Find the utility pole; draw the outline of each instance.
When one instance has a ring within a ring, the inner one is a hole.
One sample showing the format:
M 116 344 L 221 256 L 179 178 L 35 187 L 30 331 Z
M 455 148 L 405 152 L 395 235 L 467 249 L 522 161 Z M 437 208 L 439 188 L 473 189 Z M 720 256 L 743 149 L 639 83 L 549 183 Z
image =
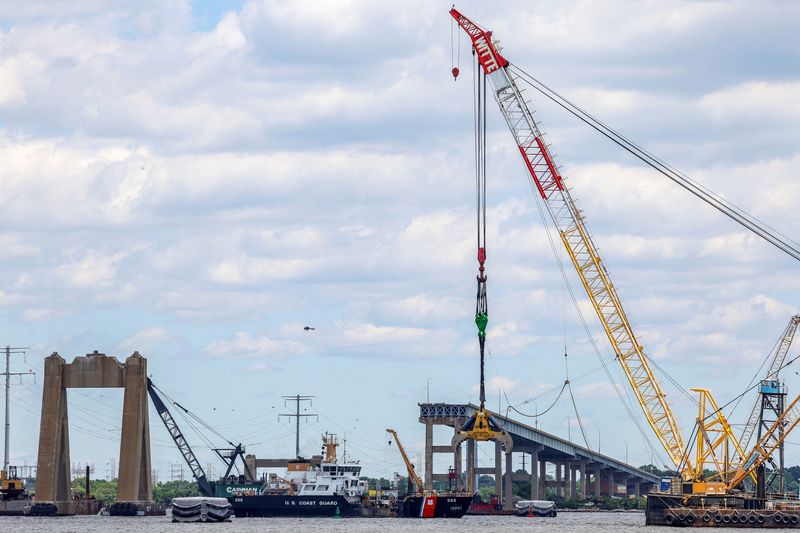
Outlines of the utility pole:
M 25 354 L 25 350 L 30 349 L 30 347 L 17 347 L 5 346 L 5 371 L 3 374 L 5 377 L 5 409 L 4 458 L 3 469 L 8 472 L 10 452 L 10 377 L 13 375 L 28 375 L 33 373 L 32 371 L 26 372 L 10 372 L 10 358 L 12 354 Z
M 300 418 L 315 417 L 318 419 L 318 415 L 314 414 L 300 414 L 300 407 L 302 401 L 309 401 L 309 406 L 313 405 L 312 400 L 315 396 L 304 396 L 299 394 L 292 396 L 283 396 L 285 403 L 291 401 L 296 403 L 296 411 L 292 414 L 279 414 L 279 418 L 283 416 L 296 419 L 296 457 L 300 458 L 299 433 Z

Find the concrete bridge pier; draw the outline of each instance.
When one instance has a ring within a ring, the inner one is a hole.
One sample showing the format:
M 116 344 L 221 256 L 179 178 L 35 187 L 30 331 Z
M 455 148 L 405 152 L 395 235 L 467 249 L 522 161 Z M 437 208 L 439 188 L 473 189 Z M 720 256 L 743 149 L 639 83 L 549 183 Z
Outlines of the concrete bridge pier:
M 34 503 L 43 512 L 55 511 L 59 514 L 75 514 L 75 505 L 71 497 L 70 458 L 67 394 L 68 388 L 124 388 L 120 448 L 117 502 L 132 512 L 153 504 L 151 471 L 146 359 L 136 352 L 121 363 L 115 358 L 96 352 L 83 357 L 77 357 L 69 364 L 56 352 L 45 359 L 44 380 L 37 464 L 37 479 Z
M 513 508 L 512 500 L 513 496 L 512 482 L 513 480 L 513 452 L 505 452 L 505 474 L 503 488 L 503 508 L 508 510 Z

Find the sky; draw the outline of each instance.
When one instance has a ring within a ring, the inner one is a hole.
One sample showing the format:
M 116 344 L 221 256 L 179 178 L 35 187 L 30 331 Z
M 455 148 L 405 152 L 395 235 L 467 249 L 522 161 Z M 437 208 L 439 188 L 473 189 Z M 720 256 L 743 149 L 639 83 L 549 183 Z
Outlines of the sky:
M 450 1 L 154 1 L 130 2 L 76 0 L 0 6 L 0 344 L 31 348 L 13 359 L 12 370 L 38 372 L 11 382 L 11 464 L 35 464 L 44 358 L 55 351 L 68 360 L 95 350 L 124 358 L 137 350 L 148 358 L 148 372 L 159 387 L 231 440 L 261 457 L 286 457 L 294 454 L 294 430 L 284 395 L 314 395 L 301 428 L 301 454 L 319 453 L 321 432 L 335 432 L 369 475 L 388 476 L 404 467 L 384 428 L 396 428 L 413 458 L 424 448 L 418 401 L 476 402 L 479 357 L 473 317 L 476 273 L 471 68 L 468 42 L 450 22 Z M 521 1 L 459 2 L 460 11 L 494 32 L 508 59 L 687 174 L 791 238 L 800 238 L 800 197 L 800 4 L 787 1 Z M 641 164 L 535 93 L 528 92 L 607 267 L 687 437 L 697 416 L 687 388 L 709 387 L 721 405 L 743 393 L 797 309 L 800 286 L 795 262 Z M 505 410 L 509 402 L 527 415 L 555 406 L 539 418 L 519 418 L 557 435 L 589 446 L 637 465 L 664 462 L 637 430 L 621 399 L 630 393 L 574 272 L 567 275 L 600 353 L 595 353 L 558 270 L 564 251 L 553 254 L 521 161 L 495 103 L 488 102 L 488 283 L 487 392 L 490 407 Z M 71 457 L 104 478 L 119 448 L 121 390 L 70 390 Z M 152 411 L 153 467 L 164 481 L 182 459 Z M 221 471 L 202 437 L 184 425 L 202 463 Z M 741 424 L 756 398 L 749 392 L 729 418 Z M 787 444 L 788 464 L 800 462 L 800 436 Z M 791 367 L 783 374 L 793 398 L 800 380 Z M 569 376 L 576 407 L 557 391 Z M 480 446 L 479 462 L 491 466 L 493 450 Z M 449 443 L 448 432 L 436 430 L 436 444 Z M 449 73 L 455 63 L 463 72 L 456 82 Z M 447 458 L 439 457 L 435 469 L 446 472 Z

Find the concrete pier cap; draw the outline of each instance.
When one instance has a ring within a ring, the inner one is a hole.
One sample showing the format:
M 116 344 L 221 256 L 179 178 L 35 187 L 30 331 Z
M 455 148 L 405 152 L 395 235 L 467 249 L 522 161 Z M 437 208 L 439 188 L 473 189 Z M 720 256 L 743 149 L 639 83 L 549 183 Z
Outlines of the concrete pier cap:
M 70 364 L 56 352 L 44 359 L 44 379 L 37 468 L 37 481 L 34 503 L 50 504 L 58 508 L 58 514 L 73 514 L 71 491 L 67 388 L 124 388 L 120 448 L 117 502 L 131 508 L 153 504 L 147 382 L 147 360 L 137 350 L 122 363 L 115 357 L 95 351 L 84 356 L 75 357 Z

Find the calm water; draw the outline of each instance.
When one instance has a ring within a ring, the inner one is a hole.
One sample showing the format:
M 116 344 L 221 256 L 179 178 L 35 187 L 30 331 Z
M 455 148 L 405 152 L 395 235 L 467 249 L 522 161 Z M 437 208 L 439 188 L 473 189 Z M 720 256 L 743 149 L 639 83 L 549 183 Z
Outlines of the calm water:
M 396 519 L 387 518 L 371 519 L 294 518 L 259 518 L 235 519 L 230 523 L 208 524 L 171 523 L 169 517 L 146 517 L 138 518 L 81 516 L 77 517 L 46 518 L 0 517 L 0 531 L 19 533 L 84 533 L 107 532 L 153 533 L 168 532 L 192 533 L 227 532 L 231 533 L 300 532 L 378 532 L 383 533 L 412 531 L 429 532 L 499 532 L 510 533 L 534 531 L 538 532 L 579 533 L 626 533 L 645 530 L 656 533 L 672 530 L 668 528 L 644 528 L 644 513 L 561 513 L 555 518 L 530 518 L 510 516 L 490 517 L 485 516 L 446 520 Z M 717 528 L 703 528 L 707 532 L 724 530 Z M 740 532 L 764 530 L 736 529 Z
M 172 523 L 168 517 L 142 517 L 138 518 L 89 516 L 52 518 L 0 517 L 0 531 L 19 533 L 85 533 L 108 532 L 155 533 L 165 532 L 198 533 L 241 532 L 245 533 L 288 532 L 378 532 L 383 533 L 412 531 L 429 532 L 526 532 L 530 531 L 568 533 L 576 532 L 597 533 L 626 533 L 645 529 L 643 513 L 561 513 L 556 518 L 532 518 L 509 516 L 475 516 L 458 519 L 437 519 L 433 520 L 384 518 L 364 519 L 358 518 L 344 519 L 322 518 L 259 518 L 233 519 L 230 523 L 214 524 Z

